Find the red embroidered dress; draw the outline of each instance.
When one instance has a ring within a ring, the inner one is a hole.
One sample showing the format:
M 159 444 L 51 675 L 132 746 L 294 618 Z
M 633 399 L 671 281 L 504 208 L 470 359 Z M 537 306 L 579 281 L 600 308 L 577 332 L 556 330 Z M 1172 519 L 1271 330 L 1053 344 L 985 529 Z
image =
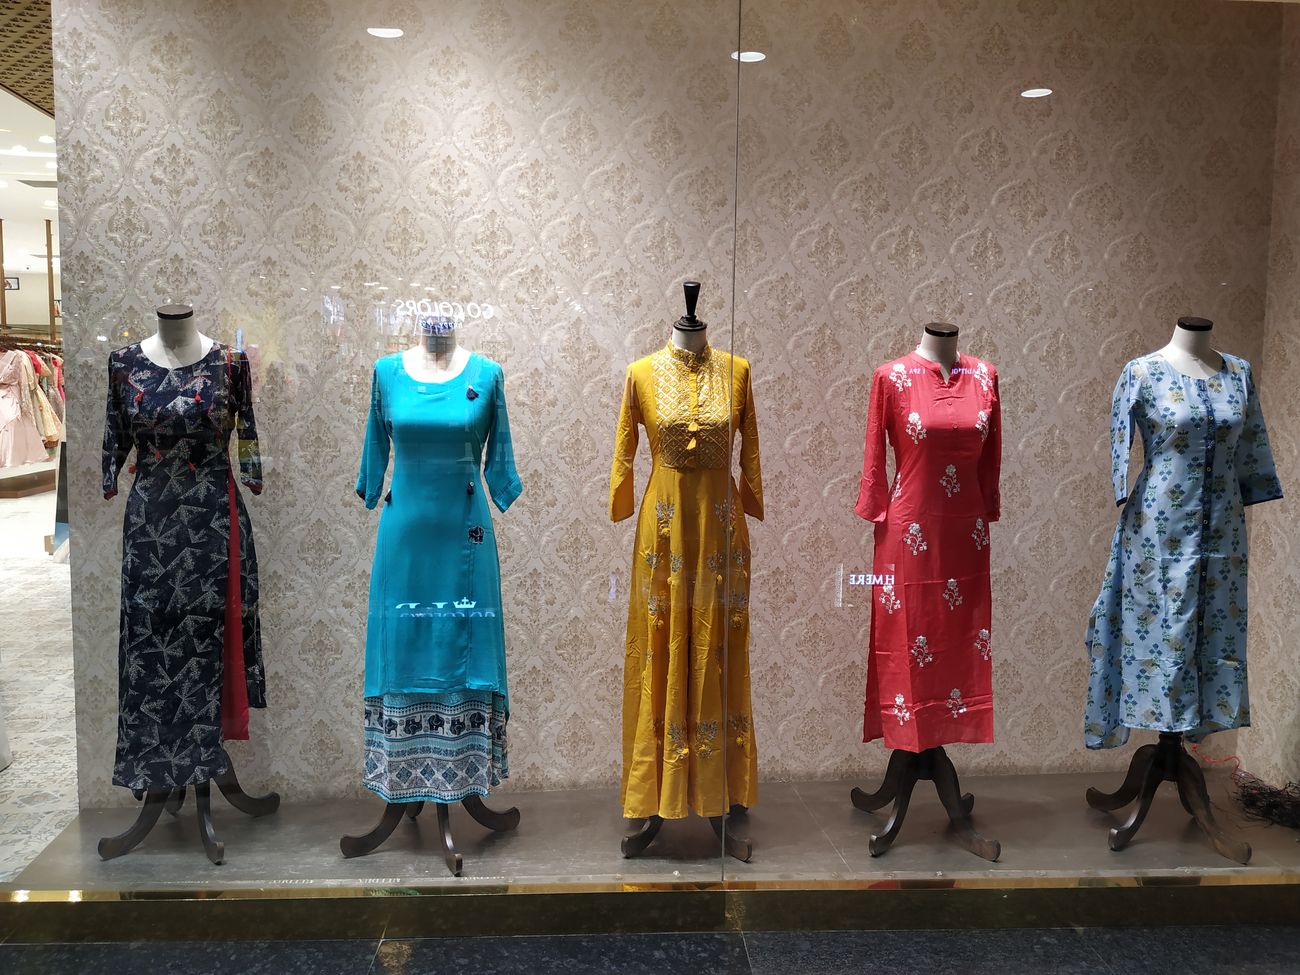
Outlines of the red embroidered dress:
M 884 739 L 887 746 L 914 752 L 954 742 L 990 742 L 993 736 L 991 662 L 990 523 L 998 519 L 1001 427 L 997 374 L 992 364 L 961 354 L 946 383 L 939 365 L 914 352 L 877 368 L 872 379 L 863 471 L 856 513 L 875 523 L 873 601 L 863 740 Z M 893 448 L 897 471 L 891 486 L 886 471 L 886 437 Z

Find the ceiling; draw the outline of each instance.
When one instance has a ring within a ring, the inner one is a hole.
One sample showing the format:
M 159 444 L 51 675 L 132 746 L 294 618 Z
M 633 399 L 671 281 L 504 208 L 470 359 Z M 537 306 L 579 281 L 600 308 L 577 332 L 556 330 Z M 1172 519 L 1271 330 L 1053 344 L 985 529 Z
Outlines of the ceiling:
M 49 0 L 0 0 L 0 85 L 50 116 L 54 115 L 53 75 L 51 37 L 51 16 Z

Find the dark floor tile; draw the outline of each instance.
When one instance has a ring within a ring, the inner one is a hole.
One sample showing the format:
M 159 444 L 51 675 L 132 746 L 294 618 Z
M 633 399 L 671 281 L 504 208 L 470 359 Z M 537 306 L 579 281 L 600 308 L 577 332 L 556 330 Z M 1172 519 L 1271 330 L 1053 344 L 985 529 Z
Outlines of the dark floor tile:
M 127 975 L 146 972 L 152 975 L 367 975 L 377 947 L 376 941 L 337 941 L 39 945 L 0 945 L 0 971 L 7 975 Z
M 1101 958 L 1110 959 L 1113 967 L 1135 972 L 1134 960 L 1141 959 L 1140 971 L 1154 975 L 1235 975 L 1240 972 L 1255 975 L 1294 975 L 1300 971 L 1300 927 L 1209 926 L 1195 927 L 1088 929 L 1081 932 L 1082 938 Z
M 626 975 L 746 975 L 750 972 L 741 936 L 727 934 L 626 934 L 618 935 L 449 939 L 393 940 L 380 943 L 373 975 L 474 975 L 570 973 L 616 973 Z
M 1113 969 L 1106 967 L 1073 930 L 1041 929 L 1014 929 L 1006 930 L 935 930 L 745 934 L 753 975 L 860 975 L 864 972 L 899 971 L 943 975 L 1110 975 Z M 1128 967 L 1127 972 L 1148 970 Z

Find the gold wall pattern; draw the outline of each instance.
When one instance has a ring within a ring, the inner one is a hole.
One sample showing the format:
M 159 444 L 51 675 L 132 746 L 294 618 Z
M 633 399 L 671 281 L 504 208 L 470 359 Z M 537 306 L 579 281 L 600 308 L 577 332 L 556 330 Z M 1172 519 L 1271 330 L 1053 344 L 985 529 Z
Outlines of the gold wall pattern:
M 1265 324 L 1280 15 L 1274 7 L 1203 0 L 923 0 L 755 0 L 742 10 L 743 43 L 770 56 L 741 72 L 737 161 L 737 4 L 717 0 L 585 3 L 580 0 L 409 2 L 55 0 L 54 17 L 69 386 L 77 716 L 82 804 L 126 802 L 109 784 L 114 727 L 121 506 L 97 493 L 106 349 L 150 334 L 153 307 L 168 300 L 192 301 L 211 335 L 254 344 L 267 493 L 249 502 L 261 562 L 269 711 L 254 718 L 254 742 L 236 751 L 251 783 L 297 797 L 360 794 L 362 645 L 375 522 L 353 495 L 372 360 L 392 346 L 377 328 L 374 299 L 387 295 L 491 302 L 498 315 L 466 323 L 464 341 L 504 363 L 524 496 L 499 523 L 512 700 L 512 788 L 563 788 L 617 783 L 623 630 L 632 528 L 607 522 L 608 469 L 624 366 L 664 341 L 688 276 L 704 281 L 701 309 L 720 348 L 730 343 L 733 237 L 737 263 L 734 351 L 753 361 L 769 516 L 753 529 L 752 663 L 760 771 L 766 778 L 860 776 L 881 767 L 882 751 L 860 744 L 868 616 L 860 589 L 836 606 L 838 572 L 870 567 L 870 534 L 853 516 L 870 369 L 909 348 L 929 317 L 960 321 L 971 352 L 998 363 L 1005 410 L 1004 517 L 994 537 L 996 744 L 955 749 L 964 768 L 1005 771 L 1120 767 L 1128 752 L 1089 756 L 1082 748 L 1083 631 L 1116 517 L 1108 496 L 1106 420 L 1111 386 L 1125 359 L 1163 344 L 1178 313 L 1215 317 L 1221 346 L 1258 361 Z M 1059 95 L 1031 104 L 1015 93 L 1047 76 Z M 379 22 L 407 28 L 397 43 L 365 36 Z

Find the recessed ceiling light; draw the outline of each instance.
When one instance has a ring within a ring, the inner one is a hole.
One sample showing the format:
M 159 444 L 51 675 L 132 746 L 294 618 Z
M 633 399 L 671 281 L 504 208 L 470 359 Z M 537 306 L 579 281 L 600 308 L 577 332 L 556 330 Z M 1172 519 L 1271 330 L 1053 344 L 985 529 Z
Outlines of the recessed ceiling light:
M 743 63 L 753 63 L 765 60 L 767 54 L 757 51 L 737 51 L 731 53 L 731 59 L 739 61 Z
M 1053 94 L 1053 89 L 1045 87 L 1027 88 L 1021 92 L 1021 97 L 1028 98 L 1041 98 Z
M 55 140 L 53 136 L 47 135 L 41 135 L 38 141 L 44 144 L 54 144 Z
M 391 39 L 402 37 L 404 33 L 403 29 L 392 27 L 372 27 L 367 29 L 367 33 L 378 38 Z

